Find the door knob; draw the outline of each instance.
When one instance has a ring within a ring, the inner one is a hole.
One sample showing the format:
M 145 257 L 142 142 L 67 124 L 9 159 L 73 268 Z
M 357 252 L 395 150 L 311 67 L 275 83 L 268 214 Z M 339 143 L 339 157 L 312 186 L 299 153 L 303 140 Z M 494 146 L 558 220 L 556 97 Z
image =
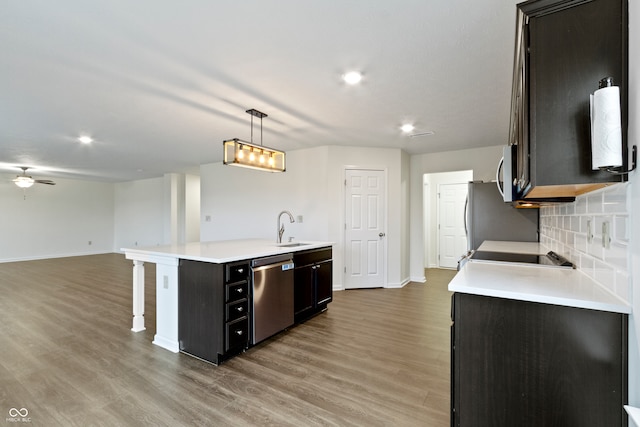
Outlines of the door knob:
M 386 234 L 382 232 L 380 232 L 379 235 L 379 237 L 384 237 Z

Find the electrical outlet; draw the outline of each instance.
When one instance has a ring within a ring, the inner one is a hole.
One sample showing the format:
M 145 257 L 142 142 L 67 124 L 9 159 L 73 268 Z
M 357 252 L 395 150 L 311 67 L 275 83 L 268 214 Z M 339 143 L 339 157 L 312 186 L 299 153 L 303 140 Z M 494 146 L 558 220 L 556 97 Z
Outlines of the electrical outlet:
M 296 222 L 301 223 L 303 223 L 303 216 L 301 215 L 297 215 L 296 220 Z
M 168 289 L 169 285 L 169 283 L 168 276 L 164 275 L 163 278 L 163 285 L 164 289 Z
M 587 220 L 587 243 L 592 243 L 594 237 L 593 232 L 592 222 L 591 220 Z
M 602 223 L 602 244 L 603 248 L 608 249 L 609 249 L 611 245 L 610 224 L 607 220 Z
M 205 222 L 211 222 L 211 215 L 206 215 L 205 218 Z
M 92 245 L 92 241 L 90 239 L 88 242 L 88 245 Z

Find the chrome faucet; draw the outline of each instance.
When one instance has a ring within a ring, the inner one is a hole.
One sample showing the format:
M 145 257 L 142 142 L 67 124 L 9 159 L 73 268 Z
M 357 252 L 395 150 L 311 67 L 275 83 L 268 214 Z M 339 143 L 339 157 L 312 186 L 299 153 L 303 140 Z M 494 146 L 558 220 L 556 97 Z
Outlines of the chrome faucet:
M 285 210 L 281 212 L 280 212 L 278 216 L 277 223 L 277 231 L 278 235 L 277 239 L 277 243 L 281 243 L 282 241 L 282 237 L 284 233 L 285 229 L 284 224 L 281 225 L 280 220 L 281 220 L 281 216 L 285 213 L 289 215 L 290 223 L 294 223 L 295 221 L 293 216 L 290 211 Z

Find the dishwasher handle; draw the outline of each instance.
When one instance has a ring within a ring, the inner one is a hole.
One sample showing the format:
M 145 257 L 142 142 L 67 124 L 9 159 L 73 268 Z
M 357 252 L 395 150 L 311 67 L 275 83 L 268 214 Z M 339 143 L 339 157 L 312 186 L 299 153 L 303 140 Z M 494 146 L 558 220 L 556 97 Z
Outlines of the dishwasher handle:
M 284 261 L 255 267 L 251 267 L 252 274 L 255 274 L 257 272 L 270 270 L 275 269 L 280 269 L 283 271 L 294 270 L 295 264 L 294 266 L 293 260 L 286 260 Z
M 273 264 L 289 263 L 293 263 L 293 253 L 285 253 L 287 254 L 282 254 L 266 257 L 251 260 L 251 268 L 254 269 L 257 267 L 267 266 L 271 266 Z

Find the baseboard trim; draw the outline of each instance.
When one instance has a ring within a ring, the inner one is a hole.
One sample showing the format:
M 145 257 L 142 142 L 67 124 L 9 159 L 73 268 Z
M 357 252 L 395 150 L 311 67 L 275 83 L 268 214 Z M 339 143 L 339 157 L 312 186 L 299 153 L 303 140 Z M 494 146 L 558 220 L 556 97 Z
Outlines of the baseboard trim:
M 62 258 L 81 256 L 93 255 L 110 254 L 116 252 L 110 251 L 97 251 L 93 252 L 81 252 L 77 253 L 57 254 L 40 255 L 36 256 L 28 257 L 21 257 L 0 259 L 0 263 L 18 262 L 25 261 L 29 261 L 49 259 Z

